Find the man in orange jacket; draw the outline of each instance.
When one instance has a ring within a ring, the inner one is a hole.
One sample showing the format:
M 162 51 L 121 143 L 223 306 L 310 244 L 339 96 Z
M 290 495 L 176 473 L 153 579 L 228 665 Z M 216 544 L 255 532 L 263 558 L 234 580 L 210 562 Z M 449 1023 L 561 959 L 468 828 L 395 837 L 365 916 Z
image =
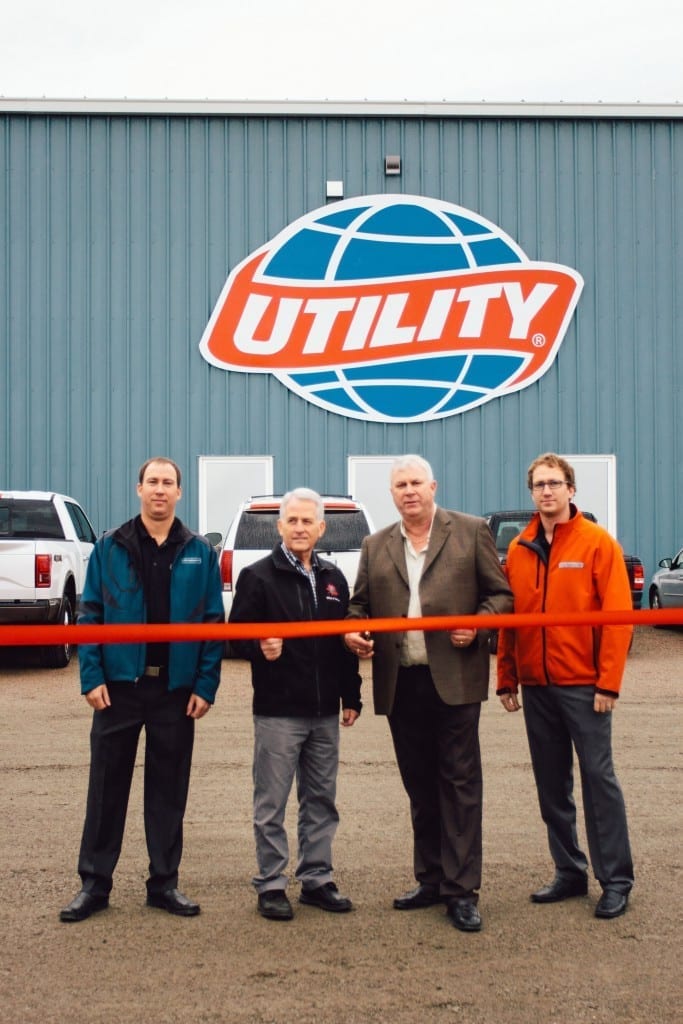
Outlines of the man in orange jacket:
M 587 859 L 578 844 L 573 787 L 573 748 L 579 759 L 588 845 L 593 871 L 603 890 L 595 911 L 596 918 L 613 918 L 624 914 L 634 879 L 624 800 L 613 766 L 611 743 L 611 716 L 616 706 L 632 632 L 631 626 L 573 625 L 502 630 L 499 639 L 497 692 L 506 711 L 519 711 L 519 686 L 523 686 L 523 709 L 538 797 L 556 871 L 553 881 L 531 895 L 532 902 L 549 903 L 587 894 Z M 629 580 L 620 546 L 603 528 L 585 519 L 574 505 L 575 475 L 569 462 L 549 452 L 536 458 L 528 469 L 528 485 L 538 511 L 527 528 L 509 545 L 506 570 L 517 613 L 617 610 L 632 609 Z

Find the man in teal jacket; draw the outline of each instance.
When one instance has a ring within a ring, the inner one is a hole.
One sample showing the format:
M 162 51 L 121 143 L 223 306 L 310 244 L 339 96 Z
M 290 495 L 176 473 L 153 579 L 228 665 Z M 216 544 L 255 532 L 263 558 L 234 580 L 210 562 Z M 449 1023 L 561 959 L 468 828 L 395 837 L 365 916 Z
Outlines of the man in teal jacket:
M 79 647 L 82 692 L 94 712 L 91 734 L 91 761 L 86 813 L 78 866 L 83 888 L 59 914 L 63 922 L 81 921 L 108 906 L 113 874 L 121 849 L 127 807 L 140 731 L 145 727 L 144 819 L 150 862 L 146 904 L 184 917 L 199 914 L 200 906 L 177 890 L 184 815 L 189 785 L 195 720 L 204 716 L 214 701 L 220 678 L 222 642 L 201 642 L 89 644 Z M 181 472 L 174 462 L 162 457 L 149 460 L 140 469 L 137 489 L 141 514 L 99 539 L 91 555 L 78 620 L 80 624 L 101 624 L 221 622 L 224 618 L 217 554 L 207 540 L 186 528 L 174 513 L 181 494 Z

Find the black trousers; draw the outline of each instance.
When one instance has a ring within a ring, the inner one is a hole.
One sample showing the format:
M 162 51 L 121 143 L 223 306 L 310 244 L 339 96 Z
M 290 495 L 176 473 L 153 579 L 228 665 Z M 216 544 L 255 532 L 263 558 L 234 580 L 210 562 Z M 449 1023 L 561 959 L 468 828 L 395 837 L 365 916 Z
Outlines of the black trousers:
M 558 875 L 568 878 L 585 875 L 588 861 L 578 842 L 574 796 L 573 750 L 576 750 L 580 773 L 588 847 L 595 876 L 603 888 L 628 893 L 633 885 L 634 875 L 624 798 L 613 765 L 611 738 L 612 714 L 594 712 L 594 686 L 523 686 L 523 710 L 542 818 L 546 825 L 550 850 Z
M 482 872 L 482 812 L 483 786 L 478 727 L 481 707 L 480 702 L 453 706 L 444 703 L 436 692 L 429 668 L 419 666 L 399 669 L 396 697 L 389 721 L 400 774 L 410 802 L 414 841 L 414 871 L 417 882 L 438 886 L 445 898 L 477 898 Z
M 194 720 L 185 714 L 190 692 L 184 689 L 168 692 L 166 681 L 144 677 L 136 683 L 108 683 L 111 707 L 94 713 L 90 737 L 91 757 L 87 806 L 78 867 L 84 889 L 96 895 L 107 895 L 111 890 L 113 873 L 121 851 L 127 809 L 140 732 L 144 725 L 146 736 L 144 771 L 144 820 L 149 863 L 148 891 L 157 892 L 176 887 L 182 850 L 183 822 L 188 793 L 194 734 Z

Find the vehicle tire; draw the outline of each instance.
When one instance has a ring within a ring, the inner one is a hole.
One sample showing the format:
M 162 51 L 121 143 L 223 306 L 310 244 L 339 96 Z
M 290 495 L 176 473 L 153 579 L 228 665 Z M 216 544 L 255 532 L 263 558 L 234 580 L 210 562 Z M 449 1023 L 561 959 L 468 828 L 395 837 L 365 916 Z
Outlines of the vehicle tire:
M 659 592 L 656 588 L 650 591 L 649 598 L 649 605 L 652 610 L 658 610 L 662 608 Z M 663 628 L 663 626 L 659 624 L 655 623 L 653 628 Z
M 42 650 L 42 659 L 45 667 L 58 669 L 67 667 L 71 660 L 73 649 L 73 645 L 69 643 L 45 646 Z M 73 624 L 73 609 L 69 598 L 66 594 L 63 599 L 61 614 L 57 624 L 60 625 L 69 625 Z

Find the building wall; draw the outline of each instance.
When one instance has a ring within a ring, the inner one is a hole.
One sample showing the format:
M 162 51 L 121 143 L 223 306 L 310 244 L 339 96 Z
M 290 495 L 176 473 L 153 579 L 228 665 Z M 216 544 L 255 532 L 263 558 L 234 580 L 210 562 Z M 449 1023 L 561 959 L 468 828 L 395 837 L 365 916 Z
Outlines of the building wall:
M 626 550 L 642 555 L 648 571 L 683 543 L 682 315 L 678 287 L 683 279 L 681 224 L 683 205 L 683 122 L 677 117 L 535 117 L 515 116 L 216 115 L 0 112 L 0 488 L 57 488 L 82 499 L 100 531 L 135 512 L 135 469 L 149 454 L 168 453 L 186 470 L 183 516 L 191 526 L 197 522 L 197 459 L 200 455 L 273 454 L 276 490 L 303 483 L 328 492 L 346 489 L 346 455 L 422 452 L 434 465 L 441 503 L 475 513 L 528 503 L 524 469 L 540 450 L 617 454 L 619 536 Z M 403 192 L 443 198 L 478 212 L 508 232 L 531 258 L 567 264 L 582 273 L 586 285 L 558 358 L 541 380 L 521 391 L 456 416 L 421 424 L 367 423 L 338 416 L 306 403 L 268 375 L 227 372 L 209 365 L 197 350 L 200 337 L 229 270 L 292 220 L 325 203 L 326 180 L 343 180 L 345 195 Z M 402 175 L 384 177 L 386 154 L 401 154 Z

